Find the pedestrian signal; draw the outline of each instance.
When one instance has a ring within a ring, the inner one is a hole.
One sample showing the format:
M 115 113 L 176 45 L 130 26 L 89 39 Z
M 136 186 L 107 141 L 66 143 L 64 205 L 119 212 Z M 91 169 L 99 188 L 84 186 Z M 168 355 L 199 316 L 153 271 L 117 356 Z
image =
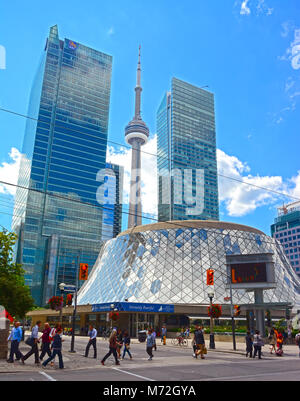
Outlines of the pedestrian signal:
M 210 269 L 208 269 L 207 272 L 207 285 L 214 285 L 214 270 Z
M 238 317 L 240 315 L 241 311 L 241 307 L 239 305 L 235 305 L 234 308 L 234 312 L 235 310 L 234 315 L 236 317 Z
M 80 265 L 79 280 L 87 280 L 88 278 L 88 264 L 82 263 Z

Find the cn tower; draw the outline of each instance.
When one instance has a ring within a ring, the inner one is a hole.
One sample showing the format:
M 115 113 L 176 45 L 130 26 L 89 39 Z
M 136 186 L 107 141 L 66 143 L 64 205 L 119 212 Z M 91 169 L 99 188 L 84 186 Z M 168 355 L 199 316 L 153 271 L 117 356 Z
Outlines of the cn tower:
M 139 52 L 137 72 L 137 80 L 135 90 L 135 114 L 133 120 L 129 122 L 125 129 L 125 140 L 132 148 L 131 176 L 130 187 L 129 213 L 128 222 L 128 229 L 142 224 L 141 186 L 141 146 L 147 143 L 149 135 L 149 129 L 141 117 L 141 94 L 142 90 L 141 83 L 141 46 L 139 46 Z

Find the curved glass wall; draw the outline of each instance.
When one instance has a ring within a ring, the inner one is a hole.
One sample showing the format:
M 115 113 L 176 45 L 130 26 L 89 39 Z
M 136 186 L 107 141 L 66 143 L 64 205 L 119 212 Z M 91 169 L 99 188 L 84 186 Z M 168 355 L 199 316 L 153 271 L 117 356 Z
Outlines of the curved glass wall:
M 147 226 L 145 231 L 129 233 L 124 233 L 115 239 L 108 241 L 102 249 L 88 280 L 81 289 L 78 295 L 79 304 L 94 304 L 125 301 L 142 303 L 195 304 L 208 304 L 206 277 L 206 269 L 213 268 L 215 272 L 214 302 L 224 304 L 224 298 L 230 296 L 230 292 L 227 287 L 226 255 L 244 255 L 251 254 L 272 253 L 275 266 L 275 280 L 277 285 L 276 289 L 264 290 L 264 302 L 290 302 L 294 305 L 299 303 L 300 283 L 279 243 L 265 234 L 253 229 L 240 229 L 238 225 L 221 223 L 219 229 L 211 226 L 193 227 L 179 227 L 180 222 L 174 222 L 174 228 L 171 223 L 166 223 L 167 228 L 160 228 L 161 224 L 153 224 L 153 230 L 147 228 L 152 226 Z M 239 289 L 233 291 L 233 302 L 239 304 L 254 303 L 254 293 Z M 213 222 L 215 227 L 219 223 Z

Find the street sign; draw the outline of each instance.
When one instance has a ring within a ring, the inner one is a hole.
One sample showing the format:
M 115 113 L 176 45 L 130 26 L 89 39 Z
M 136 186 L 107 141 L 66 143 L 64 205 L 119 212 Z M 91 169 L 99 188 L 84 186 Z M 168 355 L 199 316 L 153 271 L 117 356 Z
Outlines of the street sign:
M 75 293 L 76 289 L 76 287 L 72 285 L 68 285 L 70 286 L 65 286 L 64 288 L 64 292 L 66 292 Z

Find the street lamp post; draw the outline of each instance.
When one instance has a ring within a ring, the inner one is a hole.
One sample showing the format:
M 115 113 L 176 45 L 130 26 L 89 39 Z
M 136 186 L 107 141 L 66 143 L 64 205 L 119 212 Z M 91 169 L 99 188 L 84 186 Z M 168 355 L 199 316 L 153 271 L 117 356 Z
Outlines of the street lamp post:
M 61 294 L 64 292 L 65 285 L 66 285 L 65 283 L 61 283 L 60 285 L 59 283 L 59 287 Z M 60 327 L 62 327 L 62 313 L 63 305 L 62 308 L 60 310 L 60 314 L 59 319 L 60 323 Z
M 74 350 L 75 334 L 75 327 L 77 308 L 77 300 L 78 282 L 79 264 L 79 256 L 77 256 L 77 262 L 75 267 L 76 271 L 76 281 L 75 290 L 74 309 L 72 319 L 72 329 L 71 346 L 70 353 L 76 353 L 75 348 Z
M 110 323 L 111 328 L 110 326 L 110 331 L 111 333 L 113 329 L 112 324 L 113 326 L 112 321 L 112 312 L 114 311 L 115 307 L 114 303 L 113 305 L 112 303 L 110 306 L 111 314 L 110 312 L 111 316 Z
M 237 351 L 236 350 L 236 346 L 235 329 L 234 312 L 233 304 L 232 291 L 232 278 L 230 274 L 230 291 L 231 309 L 231 316 L 232 332 L 233 346 L 233 350 Z
M 210 316 L 210 341 L 209 348 L 211 349 L 215 349 L 214 333 L 213 322 L 213 318 L 214 317 Z M 212 303 L 214 296 L 214 291 L 213 293 L 212 291 L 208 293 L 208 296 L 210 300 L 210 306 L 212 310 Z

